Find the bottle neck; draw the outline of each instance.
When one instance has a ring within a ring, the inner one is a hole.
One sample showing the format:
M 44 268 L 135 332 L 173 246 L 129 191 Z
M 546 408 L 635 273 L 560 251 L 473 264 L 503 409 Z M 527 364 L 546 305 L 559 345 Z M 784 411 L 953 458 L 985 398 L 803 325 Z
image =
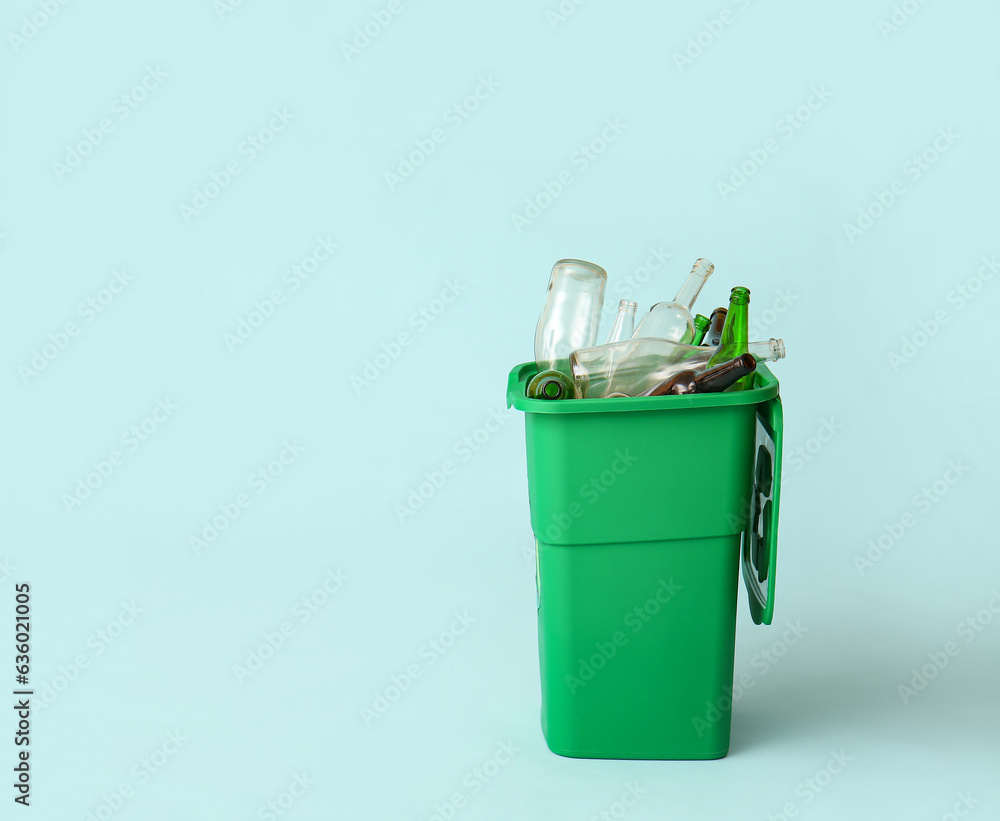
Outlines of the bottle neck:
M 771 361 L 776 361 L 785 357 L 785 347 L 782 339 L 771 338 L 770 340 L 750 343 L 748 345 L 748 352 L 754 356 L 756 360 Z
M 705 371 L 696 378 L 698 392 L 719 392 L 724 390 L 740 379 L 756 369 L 756 359 L 749 354 L 744 354 Z
M 727 312 L 724 326 L 719 346 L 720 350 L 726 350 L 733 356 L 744 351 L 748 341 L 748 314 L 749 292 L 744 288 L 738 287 L 733 289 L 730 305 Z
M 694 323 L 695 329 L 695 334 L 693 339 L 690 344 L 697 346 L 701 344 L 706 334 L 709 324 L 709 319 L 700 314 L 695 317 Z
M 699 259 L 694 265 L 687 279 L 677 294 L 674 302 L 690 310 L 702 288 L 714 269 L 714 265 L 707 260 Z

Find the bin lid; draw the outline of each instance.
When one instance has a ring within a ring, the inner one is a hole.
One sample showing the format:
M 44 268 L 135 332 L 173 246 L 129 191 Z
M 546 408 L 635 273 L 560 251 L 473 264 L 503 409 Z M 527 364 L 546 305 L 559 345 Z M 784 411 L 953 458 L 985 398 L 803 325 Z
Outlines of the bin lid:
M 782 454 L 782 408 L 780 396 L 775 397 L 757 405 L 756 436 L 749 520 L 743 535 L 741 557 L 742 573 L 748 593 L 751 615 L 755 623 L 771 624 L 773 615 L 776 553 Z

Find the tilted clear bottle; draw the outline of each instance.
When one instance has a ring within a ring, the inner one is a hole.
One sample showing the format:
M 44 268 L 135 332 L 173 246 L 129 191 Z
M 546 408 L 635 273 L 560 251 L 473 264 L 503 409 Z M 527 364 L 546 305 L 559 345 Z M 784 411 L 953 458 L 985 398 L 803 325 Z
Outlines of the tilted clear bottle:
M 689 344 L 694 338 L 694 322 L 691 309 L 701 289 L 714 270 L 714 265 L 709 260 L 701 258 L 695 262 L 690 274 L 673 301 L 654 304 L 644 316 L 636 328 L 633 338 L 658 338 Z
M 527 385 L 528 398 L 558 399 L 571 397 L 573 393 L 568 357 L 573 350 L 595 345 L 607 280 L 606 270 L 592 263 L 574 259 L 563 259 L 556 262 L 551 272 L 545 304 L 539 318 L 535 335 L 535 359 L 539 372 Z
M 616 394 L 636 397 L 667 380 L 680 371 L 704 369 L 715 352 L 712 347 L 687 345 L 662 339 L 647 338 L 631 340 L 574 351 L 569 358 L 577 398 L 598 398 Z M 749 343 L 748 350 L 757 360 L 774 361 L 785 357 L 785 347 L 782 340 L 773 338 L 768 341 Z

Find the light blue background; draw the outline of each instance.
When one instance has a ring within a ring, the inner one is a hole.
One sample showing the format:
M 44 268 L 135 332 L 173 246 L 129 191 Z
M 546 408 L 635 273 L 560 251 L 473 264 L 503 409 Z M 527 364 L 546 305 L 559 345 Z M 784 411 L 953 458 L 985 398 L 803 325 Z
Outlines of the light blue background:
M 789 802 L 801 818 L 945 818 L 964 793 L 974 797 L 973 817 L 997 817 L 999 623 L 992 613 L 968 642 L 957 626 L 985 608 L 1000 585 L 995 515 L 997 367 L 986 353 L 999 283 L 979 272 L 997 247 L 997 5 L 910 1 L 890 32 L 893 3 L 563 3 L 542 3 L 468 4 L 398 1 L 387 25 L 348 60 L 342 46 L 388 4 L 129 2 L 48 4 L 18 0 L 3 10 L 0 240 L 5 540 L 0 602 L 9 626 L 15 581 L 33 586 L 32 684 L 37 690 L 32 743 L 34 818 L 84 819 L 108 808 L 121 784 L 132 787 L 115 819 L 263 819 L 300 773 L 312 782 L 280 818 L 426 819 L 462 792 L 456 819 L 592 818 L 613 809 L 631 782 L 645 790 L 627 818 L 778 818 Z M 548 753 L 540 732 L 534 583 L 521 416 L 502 407 L 507 370 L 527 358 L 551 263 L 563 256 L 593 260 L 610 271 L 610 301 L 669 299 L 698 255 L 718 266 L 698 303 L 707 314 L 738 283 L 751 287 L 756 336 L 785 338 L 789 358 L 775 365 L 784 400 L 786 458 L 774 627 L 754 627 L 741 600 L 735 672 L 755 679 L 734 710 L 731 754 L 720 762 L 577 762 Z M 907 704 L 896 689 L 951 640 L 960 650 Z M 251 502 L 217 539 L 197 552 L 190 539 L 243 492 Z M 419 510 L 401 520 L 397 506 L 448 459 L 456 468 Z M 63 498 L 115 449 L 123 461 L 72 511 Z M 328 236 L 338 247 L 295 291 L 282 276 Z M 261 669 L 240 680 L 233 669 L 287 621 L 291 631 Z M 226 339 L 275 288 L 286 298 L 241 345 Z M 907 513 L 913 526 L 862 573 L 854 560 Z M 573 181 L 526 226 L 511 219 L 565 170 Z M 70 174 L 53 168 L 105 117 L 113 127 Z M 241 172 L 194 217 L 180 209 L 233 161 Z M 177 406 L 135 450 L 122 440 L 161 400 Z M 437 128 L 445 137 L 401 185 L 386 179 Z M 363 714 L 413 664 L 420 677 L 376 720 Z M 740 188 L 723 195 L 719 186 L 770 139 L 775 149 Z M 845 230 L 897 180 L 906 187 L 860 235 Z M 250 477 L 280 456 L 287 441 L 302 450 L 260 494 Z M 932 504 L 914 500 L 957 460 L 969 469 Z M 33 376 L 23 369 L 73 320 L 80 330 Z M 609 118 L 625 127 L 585 168 L 575 151 L 599 137 Z M 939 330 L 902 365 L 889 359 L 938 312 Z M 276 108 L 290 121 L 253 159 L 245 141 L 270 123 Z M 772 664 L 760 661 L 790 621 L 809 631 Z M 485 782 L 467 778 L 509 740 L 518 751 Z M 932 147 L 941 128 L 957 136 L 916 178 L 910 158 Z M 100 313 L 86 314 L 117 269 L 133 279 Z M 804 785 L 841 749 L 852 761 L 818 791 Z M 153 68 L 164 76 L 123 119 L 121 101 Z M 475 620 L 442 655 L 427 644 L 451 628 L 457 611 Z M 449 115 L 484 79 L 496 85 L 464 120 Z M 387 348 L 397 354 L 368 386 L 351 382 Z M 7 715 L 0 761 L 13 767 L 13 716 Z M 335 594 L 319 593 L 330 570 L 348 576 Z M 670 258 L 655 271 L 643 269 L 653 247 Z M 979 291 L 962 303 L 954 289 L 972 279 Z M 13 685 L 12 658 L 1 658 L 2 683 Z M 458 297 L 435 304 L 450 281 Z M 140 763 L 159 749 L 155 774 Z

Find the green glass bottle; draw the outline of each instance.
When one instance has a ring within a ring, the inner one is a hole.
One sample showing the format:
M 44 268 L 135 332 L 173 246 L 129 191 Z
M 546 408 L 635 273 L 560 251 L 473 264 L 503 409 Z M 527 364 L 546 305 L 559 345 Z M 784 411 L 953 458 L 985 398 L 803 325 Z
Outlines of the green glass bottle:
M 727 312 L 720 342 L 714 353 L 707 363 L 709 368 L 738 357 L 748 352 L 748 309 L 750 293 L 748 288 L 737 286 L 732 289 L 729 308 Z M 745 390 L 753 387 L 753 374 L 747 374 L 728 389 L 732 391 Z
M 575 391 L 573 381 L 564 373 L 550 368 L 539 373 L 530 380 L 526 388 L 526 396 L 531 399 L 546 399 L 551 400 L 573 398 Z
M 700 346 L 704 338 L 710 324 L 710 319 L 701 314 L 697 314 L 694 320 L 695 332 L 694 338 L 690 344 L 696 346 Z

